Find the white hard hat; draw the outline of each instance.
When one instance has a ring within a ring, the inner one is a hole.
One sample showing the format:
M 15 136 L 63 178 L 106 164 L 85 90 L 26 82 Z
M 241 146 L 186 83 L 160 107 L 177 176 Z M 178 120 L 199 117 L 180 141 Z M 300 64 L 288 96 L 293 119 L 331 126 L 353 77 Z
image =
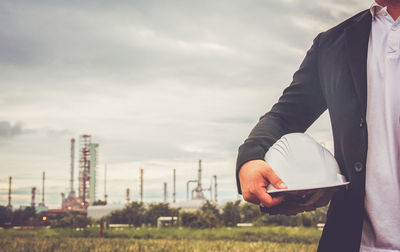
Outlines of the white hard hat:
M 335 159 L 331 153 L 307 134 L 299 133 L 292 133 L 283 136 L 271 147 L 265 156 L 265 160 L 288 187 L 287 189 L 276 189 L 270 184 L 267 188 L 267 192 L 272 196 L 285 194 L 285 199 L 283 203 L 271 209 L 261 208 L 271 213 L 290 214 L 295 214 L 299 212 L 314 210 L 315 208 L 323 206 L 328 203 L 334 192 L 349 184 L 344 176 L 340 174 L 340 169 Z

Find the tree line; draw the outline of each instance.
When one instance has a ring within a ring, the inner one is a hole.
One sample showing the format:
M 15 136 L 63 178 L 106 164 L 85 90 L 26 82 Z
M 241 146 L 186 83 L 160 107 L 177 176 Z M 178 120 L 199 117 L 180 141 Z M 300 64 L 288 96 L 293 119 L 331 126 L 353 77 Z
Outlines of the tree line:
M 178 217 L 178 222 L 176 225 L 193 228 L 214 228 L 226 226 L 231 227 L 235 226 L 239 223 L 251 223 L 256 226 L 271 225 L 296 226 L 307 226 L 305 227 L 315 226 L 319 223 L 324 223 L 326 220 L 326 215 L 327 207 L 321 208 L 314 211 L 302 213 L 295 216 L 277 215 L 270 215 L 261 213 L 258 206 L 248 203 L 242 203 L 239 199 L 238 201 L 228 202 L 221 209 L 216 206 L 213 202 L 207 201 L 195 212 L 188 212 L 178 209 L 170 208 L 168 203 L 155 203 L 151 204 L 146 207 L 143 203 L 137 202 L 132 202 L 123 209 L 115 211 L 104 219 L 107 223 L 126 224 L 137 227 L 144 226 L 157 226 L 157 219 L 162 216 L 171 216 Z
M 262 214 L 258 206 L 238 201 L 227 202 L 222 208 L 218 208 L 213 202 L 207 201 L 196 212 L 187 212 L 174 208 L 170 208 L 169 203 L 151 203 L 147 205 L 140 202 L 132 202 L 126 205 L 123 209 L 114 211 L 110 214 L 97 221 L 109 224 L 127 224 L 133 227 L 149 226 L 153 227 L 157 226 L 157 219 L 162 216 L 177 217 L 178 221 L 175 225 L 193 228 L 214 228 L 226 226 L 231 227 L 235 226 L 239 223 L 252 223 L 257 226 L 272 225 L 295 226 L 315 226 L 326 221 L 326 207 L 317 209 L 315 211 L 302 213 L 295 216 L 275 215 Z M 34 208 L 28 207 L 24 209 L 18 209 L 14 211 L 4 206 L 0 206 L 0 227 L 25 226 L 39 226 L 64 227 L 83 228 L 95 222 L 83 215 L 70 213 L 63 217 L 51 220 L 44 218 L 45 213 L 36 214 Z
M 0 226 L 2 227 L 17 226 L 32 226 L 37 225 L 41 222 L 40 221 L 37 217 L 35 211 L 35 209 L 31 207 L 27 207 L 23 209 L 18 209 L 14 211 L 13 211 L 9 208 L 5 206 L 0 206 Z

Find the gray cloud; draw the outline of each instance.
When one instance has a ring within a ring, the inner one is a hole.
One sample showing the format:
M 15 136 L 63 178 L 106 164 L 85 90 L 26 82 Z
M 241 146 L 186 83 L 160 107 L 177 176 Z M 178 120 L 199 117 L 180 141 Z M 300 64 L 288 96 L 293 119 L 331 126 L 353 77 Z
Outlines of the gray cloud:
M 21 123 L 17 123 L 11 124 L 10 122 L 6 121 L 0 121 L 0 138 L 12 138 L 12 137 L 20 135 L 24 133 L 24 130 L 22 129 L 22 125 Z
M 53 183 L 49 201 L 58 206 L 60 192 L 68 189 L 69 169 L 69 139 L 84 133 L 92 133 L 94 142 L 100 143 L 99 154 L 101 168 L 106 162 L 110 168 L 110 201 L 121 201 L 125 187 L 137 188 L 138 168 L 144 166 L 149 183 L 146 190 L 148 199 L 157 200 L 165 176 L 170 176 L 171 169 L 175 167 L 180 175 L 179 195 L 184 199 L 185 181 L 196 175 L 196 159 L 203 159 L 206 178 L 216 173 L 221 179 L 221 198 L 235 199 L 234 165 L 237 148 L 246 137 L 260 116 L 268 111 L 288 84 L 315 36 L 361 10 L 368 8 L 368 4 L 361 0 L 302 1 L 298 0 L 216 1 L 144 1 L 120 1 L 1 1 L 0 9 L 0 116 L 8 120 L 0 122 L 0 137 L 13 144 L 0 144 L 1 174 L 24 178 L 39 177 L 43 170 L 49 175 L 49 183 Z M 308 132 L 323 142 L 331 141 L 329 121 L 325 115 Z M 24 122 L 34 134 L 23 134 L 29 132 L 22 124 L 10 122 Z M 99 189 L 103 182 L 99 179 Z

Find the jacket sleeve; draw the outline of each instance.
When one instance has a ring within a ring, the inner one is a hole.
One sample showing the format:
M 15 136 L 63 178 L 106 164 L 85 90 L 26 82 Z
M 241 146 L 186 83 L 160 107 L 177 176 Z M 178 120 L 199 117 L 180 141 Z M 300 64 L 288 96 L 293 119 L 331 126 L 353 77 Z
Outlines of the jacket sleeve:
M 269 112 L 262 116 L 245 141 L 239 148 L 236 167 L 236 178 L 238 191 L 241 195 L 241 188 L 238 174 L 242 165 L 248 161 L 253 160 L 264 160 L 265 154 L 272 145 L 282 136 L 289 133 L 298 132 L 305 132 L 310 125 L 326 110 L 327 106 L 321 88 L 318 70 L 318 57 L 319 35 L 314 39 L 312 47 L 308 51 L 298 70 L 294 73 L 292 83 L 286 88 L 276 104 L 272 108 Z

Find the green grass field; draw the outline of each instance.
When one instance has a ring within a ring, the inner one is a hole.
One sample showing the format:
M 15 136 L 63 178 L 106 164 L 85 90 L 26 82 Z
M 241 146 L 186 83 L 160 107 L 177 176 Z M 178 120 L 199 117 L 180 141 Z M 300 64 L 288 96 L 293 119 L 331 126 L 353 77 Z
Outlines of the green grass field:
M 64 252 L 69 251 L 158 251 L 246 251 L 292 252 L 301 252 L 316 251 L 317 244 L 285 243 L 263 242 L 224 241 L 218 240 L 214 241 L 202 240 L 145 240 L 114 238 L 107 239 L 85 238 L 49 238 L 45 239 L 33 238 L 0 238 L 0 250 L 3 251 L 60 251 Z
M 207 229 L 169 228 L 149 228 L 113 230 L 105 230 L 104 234 L 105 238 L 97 238 L 98 228 L 91 228 L 80 231 L 69 229 L 50 229 L 42 228 L 31 230 L 0 230 L 0 251 L 247 251 L 315 251 L 321 232 L 313 228 L 276 226 L 272 227 L 230 228 Z

